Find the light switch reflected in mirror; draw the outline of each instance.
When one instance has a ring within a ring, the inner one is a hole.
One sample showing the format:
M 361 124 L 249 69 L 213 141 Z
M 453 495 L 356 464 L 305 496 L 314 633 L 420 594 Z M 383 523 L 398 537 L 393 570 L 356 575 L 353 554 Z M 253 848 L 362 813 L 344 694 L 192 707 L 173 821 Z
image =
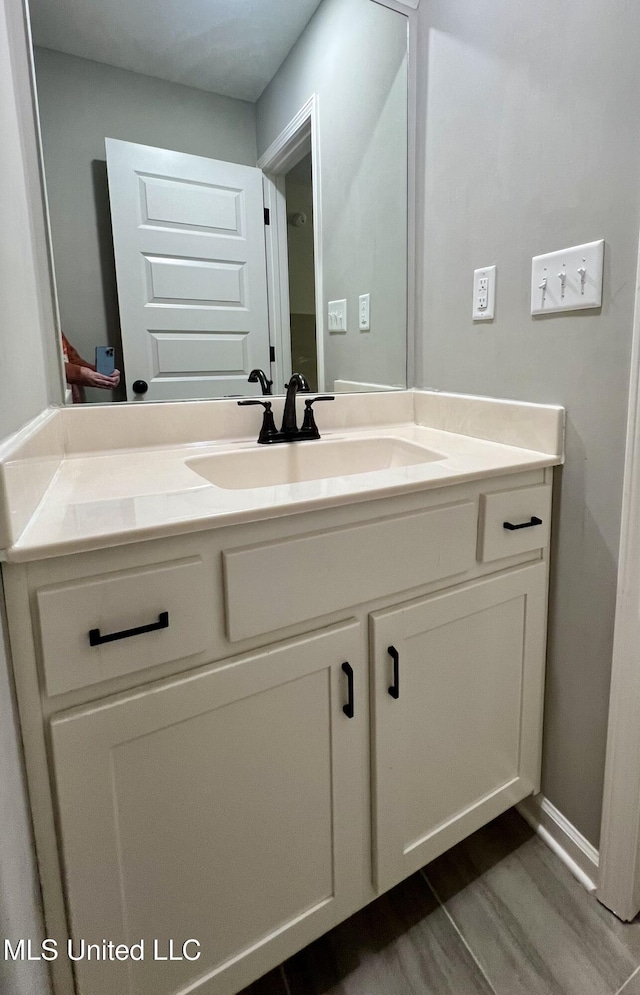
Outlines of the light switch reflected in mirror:
M 30 0 L 36 84 L 61 329 L 69 343 L 68 379 L 85 381 L 74 386 L 75 399 L 144 401 L 259 395 L 260 378 L 248 383 L 252 369 L 262 370 L 280 394 L 293 371 L 302 372 L 314 389 L 335 391 L 406 388 L 407 340 L 407 17 L 373 0 L 164 0 Z M 114 346 L 121 384 L 93 386 L 96 347 Z M 330 327 L 328 302 L 346 300 L 347 328 L 336 335 Z M 363 335 L 359 327 L 359 299 L 370 294 L 370 327 Z

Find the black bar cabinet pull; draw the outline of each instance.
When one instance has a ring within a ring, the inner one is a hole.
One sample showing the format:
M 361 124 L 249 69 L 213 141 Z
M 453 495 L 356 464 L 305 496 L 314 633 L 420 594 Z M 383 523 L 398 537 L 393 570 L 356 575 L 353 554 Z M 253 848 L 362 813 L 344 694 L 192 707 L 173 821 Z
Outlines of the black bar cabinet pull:
M 158 621 L 153 623 L 105 635 L 101 635 L 99 628 L 93 629 L 89 631 L 89 639 L 91 647 L 114 641 L 150 632 L 168 628 L 169 626 L 169 612 L 161 612 L 158 617 Z
M 353 669 L 347 661 L 342 664 L 342 671 L 347 675 L 348 689 L 348 702 L 343 707 L 344 714 L 349 718 L 354 718 L 354 674 Z
M 530 521 L 520 524 L 516 525 L 509 522 L 503 522 L 503 528 L 512 531 L 537 526 L 542 524 L 542 520 L 537 517 L 532 516 Z
M 393 684 L 388 689 L 389 695 L 395 699 L 399 699 L 399 654 L 397 650 L 394 646 L 388 646 L 388 653 L 391 657 L 393 661 Z

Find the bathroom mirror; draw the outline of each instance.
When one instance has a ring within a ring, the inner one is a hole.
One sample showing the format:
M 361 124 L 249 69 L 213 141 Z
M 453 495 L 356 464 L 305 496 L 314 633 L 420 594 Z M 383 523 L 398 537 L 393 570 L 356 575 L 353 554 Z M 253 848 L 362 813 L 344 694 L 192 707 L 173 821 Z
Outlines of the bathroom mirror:
M 314 391 L 406 388 L 407 340 L 407 17 L 375 0 L 61 0 L 29 0 L 35 75 L 57 297 L 69 375 L 75 400 L 141 402 L 260 394 L 265 387 L 250 371 L 263 369 L 274 393 L 282 392 L 293 370 L 303 374 Z M 97 376 L 84 364 L 97 365 L 103 388 L 92 386 Z M 113 390 L 112 365 L 122 372 L 119 386 Z

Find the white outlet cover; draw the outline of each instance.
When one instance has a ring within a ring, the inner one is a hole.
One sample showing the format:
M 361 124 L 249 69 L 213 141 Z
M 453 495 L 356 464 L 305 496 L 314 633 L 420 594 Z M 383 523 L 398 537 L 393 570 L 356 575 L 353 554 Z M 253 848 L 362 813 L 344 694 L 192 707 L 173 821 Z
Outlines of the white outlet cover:
M 487 320 L 493 320 L 495 312 L 496 264 L 474 270 L 472 316 L 474 321 Z
M 330 334 L 343 333 L 347 332 L 347 302 L 345 298 L 344 300 L 330 301 L 328 304 L 328 330 Z
M 370 331 L 370 294 L 365 294 L 359 296 L 359 327 L 360 331 Z
M 598 240 L 593 242 L 533 257 L 532 262 L 531 291 L 531 314 L 536 315 L 566 311 L 587 309 L 600 307 L 602 303 L 604 240 Z M 561 274 L 565 274 L 565 280 L 561 279 Z M 579 271 L 584 268 L 584 275 Z

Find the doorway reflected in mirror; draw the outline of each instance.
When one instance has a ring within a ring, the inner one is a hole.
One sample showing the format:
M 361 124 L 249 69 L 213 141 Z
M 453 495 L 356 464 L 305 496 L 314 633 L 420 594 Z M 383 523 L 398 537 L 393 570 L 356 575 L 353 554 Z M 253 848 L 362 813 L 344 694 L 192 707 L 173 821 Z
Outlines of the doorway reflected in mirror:
M 305 377 L 312 391 L 318 391 L 316 325 L 313 201 L 312 157 L 309 151 L 301 161 L 285 175 L 287 226 L 291 359 L 292 369 Z

